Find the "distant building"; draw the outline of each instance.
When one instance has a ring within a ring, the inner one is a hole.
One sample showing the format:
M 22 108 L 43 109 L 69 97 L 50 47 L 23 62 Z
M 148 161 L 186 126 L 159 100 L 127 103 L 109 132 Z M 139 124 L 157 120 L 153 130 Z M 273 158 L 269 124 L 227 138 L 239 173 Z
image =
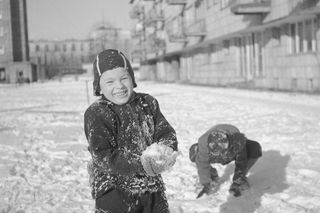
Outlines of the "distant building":
M 79 40 L 75 39 L 59 40 L 47 40 L 41 39 L 39 40 L 30 40 L 30 55 L 32 62 L 36 64 L 41 74 L 40 79 L 50 79 L 56 76 L 60 76 L 66 74 L 79 74 L 85 72 L 82 66 L 83 64 L 90 63 L 91 60 L 90 55 L 93 48 L 92 48 L 90 40 Z
M 106 48 L 116 48 L 126 52 L 130 52 L 130 35 L 125 30 L 117 29 L 105 23 L 101 23 L 96 26 L 93 29 L 89 34 L 88 39 L 76 39 L 54 40 L 48 40 L 42 39 L 30 41 L 30 56 L 32 61 L 39 67 L 40 73 L 43 73 L 42 79 L 51 78 L 67 74 L 79 74 L 88 71 L 86 67 L 93 67 L 87 64 L 92 64 L 97 53 Z
M 37 81 L 37 73 L 36 66 L 31 63 L 29 59 L 28 36 L 27 15 L 27 11 L 26 0 L 0 0 L 0 82 L 13 83 L 25 81 Z
M 219 86 L 231 86 L 251 88 L 262 88 L 266 89 L 309 92 L 320 92 L 320 0 L 164 0 L 129 0 L 132 5 L 131 17 L 137 19 L 133 31 L 134 46 L 133 55 L 141 61 L 142 65 L 140 74 L 145 78 L 169 82 L 184 82 L 196 84 Z

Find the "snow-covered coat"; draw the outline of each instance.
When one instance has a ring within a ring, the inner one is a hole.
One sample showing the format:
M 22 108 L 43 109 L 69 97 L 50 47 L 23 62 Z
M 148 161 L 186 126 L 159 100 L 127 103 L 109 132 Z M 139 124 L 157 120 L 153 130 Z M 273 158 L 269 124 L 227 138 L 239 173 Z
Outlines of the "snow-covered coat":
M 211 128 L 201 136 L 198 140 L 198 152 L 196 158 L 196 162 L 199 178 L 201 184 L 206 184 L 211 182 L 211 178 L 210 173 L 211 165 L 209 164 L 215 163 L 219 163 L 225 165 L 231 162 L 231 161 L 235 161 L 235 170 L 233 180 L 237 179 L 244 176 L 247 164 L 247 155 L 245 146 L 246 144 L 246 139 L 244 135 L 240 133 L 239 129 L 233 125 L 227 124 L 219 124 Z M 224 132 L 227 136 L 227 143 L 226 148 L 221 148 L 224 146 L 218 146 L 214 141 L 210 141 L 210 137 L 215 131 L 219 131 Z
M 134 92 L 132 97 L 128 103 L 124 105 L 117 105 L 109 101 L 103 97 L 92 104 L 86 111 L 84 117 L 84 126 L 85 134 L 89 144 L 89 150 L 92 156 L 92 161 L 89 167 L 89 173 L 91 170 L 93 176 L 92 187 L 92 194 L 93 198 L 98 198 L 107 191 L 116 188 L 132 193 L 142 193 L 148 191 L 160 191 L 165 189 L 161 175 L 154 176 L 148 176 L 143 169 L 139 158 L 146 147 L 154 143 L 163 143 L 169 146 L 174 150 L 177 150 L 177 143 L 176 134 L 173 128 L 167 121 L 161 112 L 157 100 L 148 94 L 138 93 Z

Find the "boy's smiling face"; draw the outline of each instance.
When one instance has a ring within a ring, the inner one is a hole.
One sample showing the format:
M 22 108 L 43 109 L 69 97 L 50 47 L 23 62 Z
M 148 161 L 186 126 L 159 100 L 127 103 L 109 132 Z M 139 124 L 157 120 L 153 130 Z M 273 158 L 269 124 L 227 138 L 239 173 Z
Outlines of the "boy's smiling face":
M 118 105 L 122 105 L 127 103 L 129 100 L 133 92 L 133 82 L 131 77 L 127 70 L 121 67 L 119 67 L 114 69 L 103 72 L 101 76 L 99 81 L 102 94 L 109 100 L 114 103 Z

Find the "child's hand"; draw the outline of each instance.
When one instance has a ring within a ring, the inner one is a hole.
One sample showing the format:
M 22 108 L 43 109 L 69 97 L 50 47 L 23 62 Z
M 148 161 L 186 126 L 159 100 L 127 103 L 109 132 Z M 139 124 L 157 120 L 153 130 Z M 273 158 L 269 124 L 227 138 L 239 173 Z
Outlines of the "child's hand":
M 150 162 L 153 160 L 149 157 L 142 155 L 140 159 L 141 161 L 141 163 L 145 172 L 150 176 L 156 176 L 157 174 L 154 169 L 152 163 Z
M 241 196 L 242 192 L 245 190 L 249 189 L 250 187 L 250 186 L 246 178 L 244 177 L 240 178 L 239 178 L 232 183 L 230 187 L 229 192 L 230 193 L 234 196 L 236 197 Z
M 203 196 L 204 194 L 209 195 L 211 191 L 211 186 L 209 182 L 208 184 L 204 184 L 203 187 L 203 188 L 197 196 L 197 199 Z
M 154 159 L 150 159 L 150 161 L 151 167 L 155 174 L 159 174 L 165 171 L 166 169 L 166 161 L 163 159 L 156 160 Z
M 176 152 L 171 148 L 165 145 L 161 144 L 152 144 L 151 146 L 147 147 L 147 148 L 142 154 L 141 158 L 141 162 L 143 166 L 144 169 L 148 175 L 154 176 L 163 172 L 167 170 L 175 164 L 176 159 L 178 155 L 178 152 Z

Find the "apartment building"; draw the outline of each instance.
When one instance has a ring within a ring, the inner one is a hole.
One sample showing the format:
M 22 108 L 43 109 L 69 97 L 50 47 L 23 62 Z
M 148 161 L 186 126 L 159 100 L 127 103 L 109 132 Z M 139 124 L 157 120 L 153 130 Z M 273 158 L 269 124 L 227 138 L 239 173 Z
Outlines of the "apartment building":
M 26 0 L 0 0 L 0 82 L 11 83 L 19 82 L 24 81 L 33 81 L 37 80 L 37 73 L 35 65 L 32 64 L 29 59 L 28 36 L 27 17 Z
M 136 22 L 133 33 L 136 44 L 135 57 L 139 59 L 142 65 L 141 74 L 144 78 L 170 82 L 185 82 L 195 84 L 222 86 L 230 86 L 279 90 L 309 92 L 320 92 L 320 5 L 319 0 L 129 0 L 132 6 L 131 17 L 135 18 Z
M 36 64 L 41 74 L 40 79 L 50 79 L 56 76 L 61 76 L 67 74 L 80 74 L 86 72 L 88 72 L 87 67 L 92 67 L 93 60 L 95 59 L 96 54 L 104 49 L 111 48 L 116 48 L 128 52 L 130 51 L 130 32 L 112 27 L 105 23 L 100 23 L 92 29 L 92 31 L 88 33 L 88 37 L 85 39 L 75 39 L 53 40 L 48 40 L 42 39 L 30 41 L 30 53 L 31 61 Z
M 66 74 L 77 74 L 85 72 L 82 65 L 90 62 L 90 52 L 92 48 L 90 40 L 67 39 L 65 40 L 50 40 L 41 39 L 37 40 L 30 40 L 30 56 L 33 63 L 37 64 L 38 69 L 40 74 L 39 78 L 43 80 L 46 79 L 50 79 L 56 76 L 60 76 Z

